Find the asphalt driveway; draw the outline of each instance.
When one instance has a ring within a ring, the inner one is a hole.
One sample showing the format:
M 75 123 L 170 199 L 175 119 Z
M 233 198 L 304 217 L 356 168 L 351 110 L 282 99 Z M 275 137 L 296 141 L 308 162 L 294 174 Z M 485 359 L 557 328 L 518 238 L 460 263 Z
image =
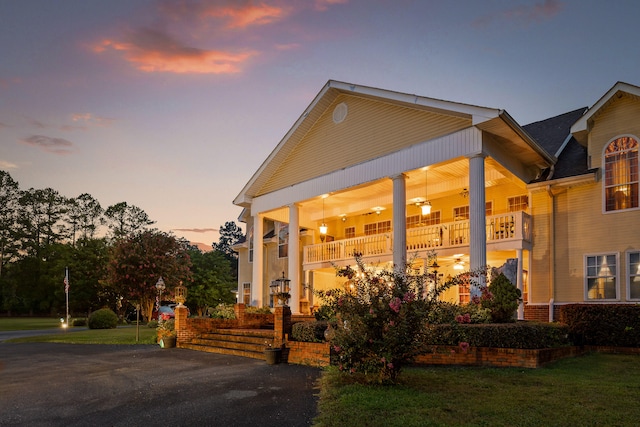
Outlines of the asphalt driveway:
M 321 369 L 297 365 L 267 365 L 264 361 L 181 349 L 162 349 L 154 345 L 90 345 L 43 343 L 0 343 L 0 426 L 193 426 L 309 426 L 316 414 L 317 396 L 316 384 Z

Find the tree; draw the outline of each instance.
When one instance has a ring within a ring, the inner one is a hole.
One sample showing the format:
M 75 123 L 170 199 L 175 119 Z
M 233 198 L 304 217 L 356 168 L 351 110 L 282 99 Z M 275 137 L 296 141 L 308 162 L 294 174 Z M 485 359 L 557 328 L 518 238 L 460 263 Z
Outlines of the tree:
M 244 234 L 240 227 L 234 221 L 227 221 L 219 230 L 220 237 L 218 243 L 212 243 L 213 249 L 226 255 L 230 259 L 237 259 L 237 253 L 230 247 L 232 246 L 243 238 Z
M 67 214 L 66 217 L 71 229 L 70 233 L 72 242 L 75 246 L 76 237 L 76 233 L 80 233 L 80 238 L 85 241 L 94 238 L 99 225 L 105 221 L 102 217 L 104 211 L 99 202 L 88 193 L 83 193 L 77 197 L 68 200 Z
M 189 253 L 192 263 L 193 282 L 189 288 L 187 304 L 195 309 L 199 316 L 203 316 L 207 311 L 209 307 L 214 307 L 222 303 L 233 303 L 235 300 L 235 296 L 231 291 L 237 284 L 232 269 L 231 263 L 222 252 L 216 251 L 203 252 L 193 247 L 189 249 Z
M 5 264 L 15 258 L 18 252 L 18 241 L 16 223 L 19 201 L 20 192 L 18 183 L 12 179 L 9 173 L 0 170 L 0 288 Z
M 107 225 L 114 238 L 119 239 L 137 231 L 142 230 L 156 222 L 151 221 L 146 213 L 140 208 L 133 205 L 129 205 L 125 202 L 120 202 L 107 208 L 104 214 L 107 220 Z
M 186 246 L 173 235 L 153 229 L 136 232 L 115 242 L 110 253 L 110 258 L 107 270 L 107 281 L 112 290 L 124 298 L 128 302 L 137 302 L 141 304 L 143 315 L 149 320 L 151 316 L 157 293 L 155 285 L 161 276 L 167 287 L 164 293 L 168 296 L 172 294 L 174 288 L 182 282 L 184 286 L 191 282 L 190 259 Z

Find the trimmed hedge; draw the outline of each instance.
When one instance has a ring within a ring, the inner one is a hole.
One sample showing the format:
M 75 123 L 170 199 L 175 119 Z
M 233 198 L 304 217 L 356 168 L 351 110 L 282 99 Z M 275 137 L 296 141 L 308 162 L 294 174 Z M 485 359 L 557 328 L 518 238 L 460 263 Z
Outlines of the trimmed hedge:
M 576 345 L 586 345 L 628 347 L 640 347 L 640 305 L 606 304 L 572 304 L 559 307 L 559 320 L 567 325 L 570 337 Z
M 475 347 L 514 348 L 519 349 L 537 349 L 557 347 L 571 344 L 568 338 L 568 328 L 564 325 L 553 323 L 527 322 L 519 322 L 515 323 L 495 324 L 452 324 L 430 325 L 426 345 L 447 345 L 456 346 L 463 342 Z
M 291 336 L 292 340 L 306 342 L 325 342 L 324 333 L 330 323 L 327 321 L 309 321 L 305 322 L 293 323 Z
M 119 320 L 117 315 L 110 309 L 104 308 L 96 311 L 91 314 L 88 321 L 88 325 L 89 329 L 112 329 L 116 328 Z

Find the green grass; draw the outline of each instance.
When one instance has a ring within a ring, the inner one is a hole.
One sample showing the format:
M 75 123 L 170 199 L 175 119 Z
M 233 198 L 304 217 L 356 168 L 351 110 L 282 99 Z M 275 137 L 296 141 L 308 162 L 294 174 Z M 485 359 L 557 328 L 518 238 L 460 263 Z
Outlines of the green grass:
M 328 368 L 322 375 L 318 418 L 314 421 L 317 427 L 344 426 L 400 426 L 404 427 L 421 426 L 636 426 L 640 417 L 640 407 L 637 403 L 640 395 L 640 360 L 639 356 L 591 354 L 581 357 L 561 360 L 547 367 L 538 369 L 438 367 L 430 368 L 411 368 L 402 372 L 397 386 L 379 386 L 358 384 L 355 377 L 339 373 L 335 368 Z
M 31 330 L 48 329 L 59 328 L 61 323 L 59 318 L 26 318 L 18 317 L 20 318 L 12 317 L 0 317 L 0 331 L 8 331 Z
M 59 319 L 43 318 L 0 318 L 0 331 L 10 331 L 41 330 L 51 329 L 54 333 L 41 335 L 32 337 L 18 338 L 5 341 L 8 342 L 48 342 L 82 344 L 156 344 L 157 333 L 155 328 L 150 328 L 145 325 L 140 325 L 139 330 L 139 341 L 136 342 L 136 325 L 127 327 L 119 327 L 115 329 L 98 329 L 90 330 L 86 326 L 80 327 L 72 327 L 66 332 L 59 332 L 61 327 Z

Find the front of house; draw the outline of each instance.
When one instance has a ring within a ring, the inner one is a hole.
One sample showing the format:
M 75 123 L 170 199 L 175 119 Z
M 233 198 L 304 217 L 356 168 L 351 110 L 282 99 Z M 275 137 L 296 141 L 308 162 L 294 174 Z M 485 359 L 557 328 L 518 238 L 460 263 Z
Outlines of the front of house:
M 238 301 L 255 306 L 273 306 L 272 288 L 277 279 L 287 278 L 290 288 L 292 312 L 306 314 L 317 304 L 312 291 L 344 286 L 344 281 L 336 276 L 334 268 L 354 264 L 354 253 L 362 254 L 363 260 L 374 268 L 391 268 L 411 263 L 414 268 L 437 270 L 438 281 L 466 270 L 488 266 L 499 267 L 509 260 L 517 260 L 517 286 L 523 291 L 524 303 L 518 316 L 525 318 L 551 319 L 557 305 L 579 302 L 608 303 L 637 303 L 640 299 L 640 241 L 638 199 L 638 139 L 640 135 L 640 88 L 619 82 L 593 106 L 522 127 L 503 110 L 469 105 L 329 80 L 233 202 L 244 209 L 239 220 L 246 223 L 247 239 L 235 247 L 239 254 Z M 450 288 L 444 298 L 459 302 L 468 302 L 473 287 Z M 436 252 L 437 265 L 428 257 Z

